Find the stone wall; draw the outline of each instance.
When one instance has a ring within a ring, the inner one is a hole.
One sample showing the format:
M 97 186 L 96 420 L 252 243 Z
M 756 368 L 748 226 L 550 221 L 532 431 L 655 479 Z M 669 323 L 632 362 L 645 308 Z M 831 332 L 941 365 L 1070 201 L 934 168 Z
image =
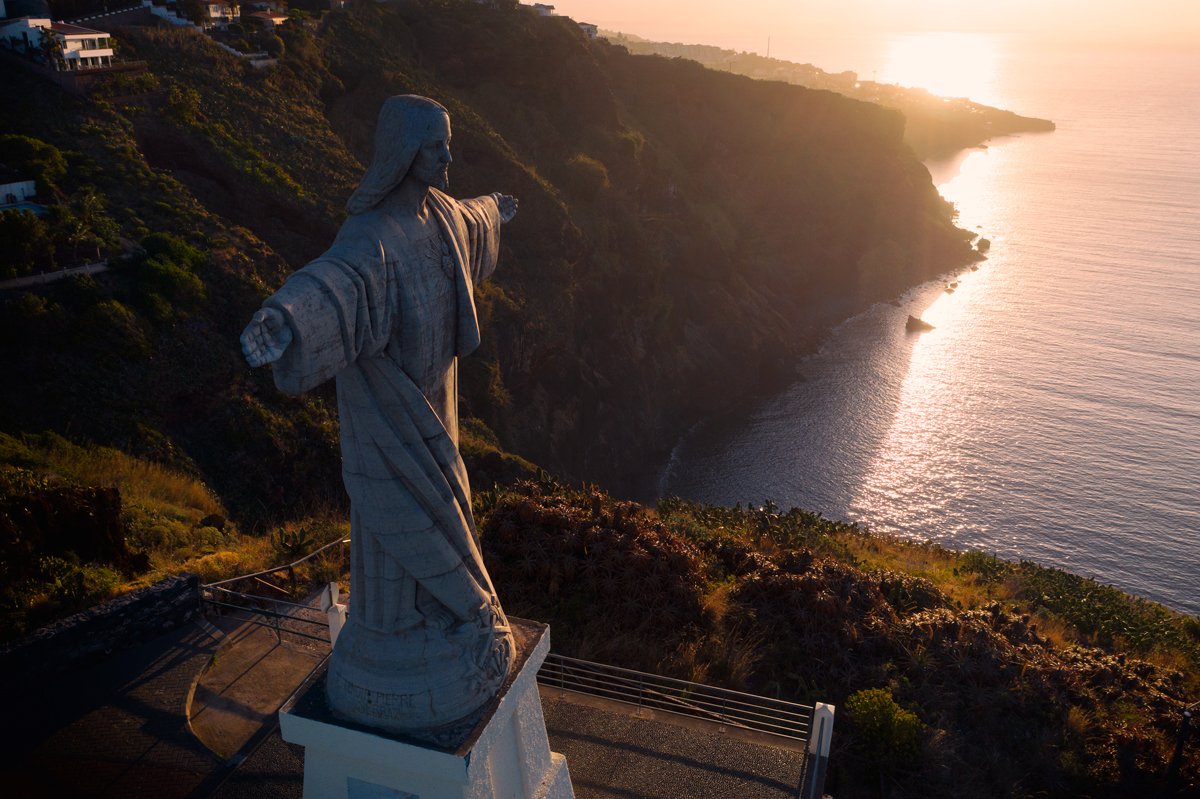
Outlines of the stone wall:
M 0 677 L 30 677 L 71 670 L 92 664 L 120 650 L 152 639 L 197 618 L 199 614 L 199 584 L 196 575 L 184 574 L 168 578 L 56 622 L 0 650 Z

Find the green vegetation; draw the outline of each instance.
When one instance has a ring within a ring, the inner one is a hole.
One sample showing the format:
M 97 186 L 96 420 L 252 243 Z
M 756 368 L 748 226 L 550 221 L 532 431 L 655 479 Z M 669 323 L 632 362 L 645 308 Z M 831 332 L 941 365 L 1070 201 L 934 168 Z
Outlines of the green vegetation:
M 0 164 L 24 179 L 35 181 L 39 197 L 48 207 L 48 215 L 43 218 L 27 210 L 6 210 L 0 213 L 0 279 L 12 278 L 101 258 L 104 252 L 115 252 L 119 243 L 119 227 L 107 212 L 106 203 L 93 184 L 78 185 L 69 196 L 60 186 L 67 173 L 67 159 L 57 147 L 30 136 L 10 134 L 0 136 Z
M 611 499 L 595 489 L 570 490 L 545 477 L 476 497 L 485 557 L 508 612 L 551 622 L 557 650 L 569 654 L 804 702 L 829 701 L 840 707 L 831 789 L 836 796 L 1166 796 L 1162 780 L 1183 708 L 1200 698 L 1199 621 L 1060 571 L 886 538 L 803 511 L 762 508 L 721 508 L 665 499 L 656 511 Z M 1091 612 L 1078 612 L 1096 598 L 1113 630 L 1143 630 L 1138 638 L 1102 633 Z M 1185 791 L 1200 789 L 1199 775 L 1185 766 Z
M 12 436 L 0 433 L 0 642 L 8 641 L 52 620 L 180 571 L 194 571 L 206 583 L 287 563 L 348 532 L 348 523 L 335 511 L 316 514 L 300 523 L 288 522 L 268 536 L 243 534 L 211 489 L 193 477 L 110 448 L 78 446 L 55 434 Z M 295 570 L 284 590 L 304 591 L 310 583 L 334 580 L 342 571 L 339 552 Z
M 882 775 L 891 775 L 899 771 L 910 769 L 918 762 L 920 739 L 923 727 L 917 715 L 899 706 L 887 688 L 858 690 L 846 699 L 845 708 L 855 732 L 855 741 L 861 751 L 861 756 Z

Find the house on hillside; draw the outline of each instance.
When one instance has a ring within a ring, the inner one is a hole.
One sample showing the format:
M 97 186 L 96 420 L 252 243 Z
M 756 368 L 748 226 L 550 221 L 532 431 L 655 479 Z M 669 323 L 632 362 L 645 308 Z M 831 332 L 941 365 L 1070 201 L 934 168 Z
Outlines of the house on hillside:
M 207 27 L 223 27 L 236 19 L 235 7 L 225 0 L 208 0 L 205 4 L 206 15 L 205 22 Z
M 529 7 L 540 16 L 555 16 L 555 6 L 541 3 L 534 3 Z
M 114 53 L 113 42 L 110 33 L 60 22 L 52 22 L 50 30 L 51 35 L 58 40 L 61 48 L 60 67 L 71 70 L 92 68 L 112 65 Z
M 46 64 L 59 71 L 72 71 L 111 66 L 114 54 L 112 38 L 109 33 L 44 18 L 23 17 L 4 21 L 0 25 L 0 39 L 9 50 L 43 60 Z
M 589 40 L 595 40 L 598 36 L 598 26 L 594 24 L 583 22 L 576 22 L 581 31 L 588 37 Z
M 0 165 L 0 210 L 5 210 L 20 203 L 24 203 L 37 195 L 36 182 L 32 180 L 26 180 L 18 173 Z
M 268 29 L 273 29 L 287 22 L 290 17 L 277 11 L 267 10 L 260 10 L 244 16 L 244 19 L 254 22 Z

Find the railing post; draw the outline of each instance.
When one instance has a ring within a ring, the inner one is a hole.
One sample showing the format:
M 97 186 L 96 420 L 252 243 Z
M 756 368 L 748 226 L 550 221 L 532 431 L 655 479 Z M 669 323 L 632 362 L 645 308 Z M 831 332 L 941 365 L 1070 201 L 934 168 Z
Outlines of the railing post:
M 1177 788 L 1179 770 L 1182 762 L 1186 743 L 1189 736 L 1189 729 L 1192 716 L 1191 708 L 1184 709 L 1177 737 L 1175 749 L 1166 774 L 1166 782 L 1169 789 L 1173 790 Z
M 822 703 L 815 703 L 813 710 L 800 794 L 801 799 L 823 799 L 825 776 L 828 763 L 835 712 L 834 706 Z

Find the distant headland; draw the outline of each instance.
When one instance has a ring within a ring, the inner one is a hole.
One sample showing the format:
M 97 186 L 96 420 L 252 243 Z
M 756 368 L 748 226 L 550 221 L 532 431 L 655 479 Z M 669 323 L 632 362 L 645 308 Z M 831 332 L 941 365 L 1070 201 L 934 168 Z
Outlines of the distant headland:
M 906 119 L 904 140 L 922 160 L 981 145 L 991 138 L 1020 133 L 1055 131 L 1053 121 L 1019 115 L 1013 112 L 977 103 L 965 98 L 942 98 L 925 90 L 863 80 L 853 71 L 831 73 L 814 66 L 706 45 L 656 42 L 625 33 L 603 32 L 611 43 L 626 47 L 631 53 L 690 59 L 711 68 L 735 73 L 762 80 L 774 80 L 815 89 L 827 90 L 903 112 Z

